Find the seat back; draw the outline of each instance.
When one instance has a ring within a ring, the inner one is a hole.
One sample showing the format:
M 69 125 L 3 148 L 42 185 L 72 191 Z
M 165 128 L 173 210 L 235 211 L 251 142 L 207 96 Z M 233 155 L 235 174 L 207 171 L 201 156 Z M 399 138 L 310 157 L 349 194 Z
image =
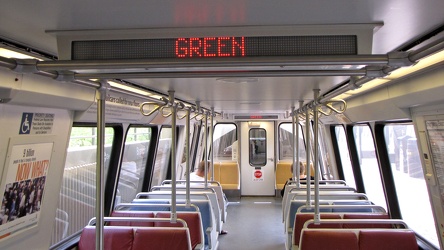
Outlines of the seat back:
M 214 181 L 216 181 L 220 183 L 220 162 L 215 162 L 213 163 L 214 171 Z M 212 170 L 208 171 L 208 179 L 211 179 L 212 175 L 211 171 Z
M 295 245 L 299 245 L 300 236 L 304 225 L 306 221 L 307 221 L 314 218 L 314 214 L 312 213 L 297 213 L 294 220 L 293 237 L 293 244 Z M 319 225 L 313 224 L 310 225 L 309 228 L 342 228 L 342 224 L 339 223 L 335 224 L 320 224 Z M 341 219 L 341 217 L 339 214 L 335 214 L 323 213 L 324 214 L 320 214 L 321 219 Z
M 358 238 L 355 232 L 351 231 L 329 230 L 317 230 L 303 229 L 301 236 L 301 243 L 299 249 L 302 250 L 324 249 L 347 250 L 359 250 Z
M 280 189 L 279 190 L 283 189 L 284 185 L 292 176 L 291 168 L 292 162 L 281 162 L 283 161 L 276 163 L 276 175 L 275 177 L 276 189 Z
M 191 246 L 190 237 L 189 233 L 188 228 L 178 227 L 152 227 L 150 228 L 147 227 L 143 228 L 135 228 L 133 247 L 132 245 L 132 250 L 191 250 Z
M 235 161 L 233 162 L 230 161 L 226 162 L 220 162 L 220 183 L 223 189 L 226 190 L 239 190 L 240 188 L 240 183 L 239 166 L 237 162 Z
M 114 211 L 111 213 L 111 217 L 135 217 L 150 218 L 154 218 L 154 213 L 152 212 L 138 211 Z M 110 226 L 133 226 L 146 227 L 150 227 L 154 226 L 154 222 L 147 222 L 127 221 L 111 221 L 107 223 Z
M 136 211 L 169 211 L 170 209 L 170 207 L 166 206 L 162 206 L 162 204 L 170 204 L 170 200 L 166 199 L 146 199 L 142 198 L 140 199 L 135 199 L 131 202 L 137 204 L 159 204 L 159 206 L 141 207 L 130 207 L 129 210 Z
M 343 215 L 343 219 L 390 219 L 390 217 L 388 214 L 368 213 L 347 213 Z M 343 223 L 343 228 L 393 228 L 392 224 L 382 224 L 362 223 Z
M 350 213 L 370 213 L 372 212 L 372 208 L 364 207 L 357 207 L 355 208 L 334 208 L 333 207 L 332 212 L 343 213 L 345 212 Z M 366 200 L 358 200 L 354 201 L 336 201 L 332 202 L 332 205 L 370 205 L 374 204 L 370 201 Z
M 104 242 L 104 249 L 123 250 L 131 250 L 133 242 L 134 236 L 132 227 L 116 227 L 108 226 L 104 228 L 103 232 Z M 86 226 L 82 231 L 78 245 L 78 250 L 94 250 L 97 248 L 95 247 L 96 237 L 95 239 L 96 230 L 95 226 Z
M 189 229 L 190 235 L 191 245 L 193 249 L 199 244 L 204 245 L 204 236 L 202 222 L 201 217 L 199 212 L 179 212 L 176 217 L 185 220 Z M 182 225 L 178 223 L 155 222 L 155 226 L 166 227 L 176 227 Z M 170 218 L 172 213 L 168 212 L 160 212 L 156 214 L 156 218 Z
M 199 211 L 201 215 L 202 224 L 204 232 L 207 232 L 210 229 L 215 231 L 216 229 L 215 225 L 216 225 L 215 219 L 210 202 L 207 200 L 192 200 L 191 202 L 199 208 Z M 206 233 L 204 235 L 205 241 L 205 245 L 209 245 L 210 243 L 209 235 Z M 178 201 L 178 203 L 183 203 L 186 201 Z
M 391 250 L 395 249 L 410 250 L 418 250 L 418 246 L 414 232 L 410 230 L 405 230 L 390 229 L 386 230 L 361 230 L 359 233 L 359 246 L 361 250 L 371 250 L 375 249 L 382 250 Z
M 295 219 L 296 214 L 299 208 L 300 207 L 306 204 L 306 201 L 298 200 L 292 200 L 290 204 L 288 214 L 284 216 L 286 216 L 285 220 L 285 224 L 286 230 L 288 229 L 292 229 L 293 227 L 293 223 Z M 319 211 L 322 212 L 331 212 L 331 209 L 323 209 Z M 320 201 L 320 204 L 323 205 L 329 204 L 328 202 Z M 301 211 L 304 212 L 308 212 L 305 210 Z
M 216 193 L 212 192 L 211 193 L 207 192 L 203 192 L 193 191 L 190 195 L 192 203 L 198 206 L 201 212 L 204 213 L 200 206 L 205 206 L 201 201 L 209 202 L 212 213 L 211 211 L 213 217 L 215 218 L 211 220 L 215 223 L 213 225 L 217 231 L 220 231 L 222 228 L 221 212 L 216 195 Z M 143 193 L 139 193 L 138 196 L 143 197 L 148 197 L 148 200 L 152 198 L 161 199 L 171 199 L 171 191 L 152 191 L 154 192 Z M 176 199 L 177 204 L 185 204 L 186 194 L 181 192 L 176 194 L 177 201 Z M 202 213 L 202 219 L 204 220 L 204 216 Z M 137 200 L 142 200 L 141 198 Z M 200 203 L 196 203 L 194 202 L 198 202 Z

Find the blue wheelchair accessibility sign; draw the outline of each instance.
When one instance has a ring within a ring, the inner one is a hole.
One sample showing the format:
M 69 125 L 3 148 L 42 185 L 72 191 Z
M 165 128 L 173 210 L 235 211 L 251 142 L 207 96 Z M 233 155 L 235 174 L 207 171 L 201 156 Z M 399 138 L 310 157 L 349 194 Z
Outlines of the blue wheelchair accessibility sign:
M 21 120 L 19 134 L 30 134 L 31 130 L 32 122 L 34 113 L 24 113 L 22 114 L 22 118 Z

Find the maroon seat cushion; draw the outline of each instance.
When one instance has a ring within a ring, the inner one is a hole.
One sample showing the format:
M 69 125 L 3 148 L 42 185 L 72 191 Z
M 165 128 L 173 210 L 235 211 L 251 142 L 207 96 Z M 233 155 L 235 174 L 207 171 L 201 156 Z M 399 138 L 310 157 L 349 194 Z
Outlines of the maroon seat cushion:
M 132 228 L 105 227 L 104 228 L 103 234 L 104 240 L 104 249 L 123 250 L 131 250 L 132 248 L 134 234 Z M 95 232 L 96 228 L 93 226 L 88 226 L 83 229 L 78 245 L 78 250 L 95 250 Z
M 193 213 L 186 212 L 184 213 L 177 213 L 177 218 L 184 219 L 187 224 L 190 233 L 191 245 L 193 249 L 199 244 L 204 244 L 204 239 L 202 238 L 203 234 L 203 229 L 201 219 L 199 212 Z M 155 226 L 168 227 L 173 227 L 182 226 L 182 224 L 178 223 L 174 223 L 174 224 L 166 222 L 157 222 L 156 221 Z M 158 212 L 156 215 L 157 218 L 170 218 L 171 215 L 170 212 Z
M 299 242 L 302 229 L 306 221 L 313 219 L 314 215 L 311 213 L 297 213 L 295 217 L 293 232 L 294 236 L 293 237 L 294 241 L 293 242 L 294 245 L 299 245 Z M 308 227 L 311 228 L 341 228 L 342 226 L 340 223 L 336 224 L 337 223 L 331 224 L 322 224 L 318 225 L 312 224 Z M 320 218 L 323 219 L 341 219 L 340 215 L 339 214 L 335 214 L 323 213 L 324 214 L 320 214 Z
M 189 233 L 187 228 L 171 228 L 146 227 L 142 228 L 137 228 L 135 232 L 133 246 L 132 250 L 186 250 L 191 249 Z
M 359 244 L 361 250 L 371 250 L 375 249 L 382 250 L 394 250 L 398 249 L 407 250 L 418 250 L 418 246 L 416 240 L 414 232 L 410 230 L 398 230 L 394 229 L 378 230 L 368 230 L 362 229 L 359 234 Z
M 303 230 L 301 240 L 300 246 L 300 250 L 326 249 L 345 250 L 358 250 L 359 248 L 357 235 L 353 231 L 331 230 Z

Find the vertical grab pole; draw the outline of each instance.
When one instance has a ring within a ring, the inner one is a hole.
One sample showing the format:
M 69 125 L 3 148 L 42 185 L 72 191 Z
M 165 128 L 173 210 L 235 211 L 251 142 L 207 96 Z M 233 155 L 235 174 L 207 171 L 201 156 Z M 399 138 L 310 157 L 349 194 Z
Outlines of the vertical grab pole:
M 211 181 L 214 181 L 214 153 L 213 142 L 214 136 L 213 138 L 214 128 L 214 107 L 211 107 L 211 124 L 210 131 L 211 149 Z
M 171 124 L 172 130 L 172 137 L 171 158 L 171 174 L 172 184 L 171 205 L 171 220 L 172 222 L 176 222 L 177 218 L 176 207 L 176 131 L 177 109 L 177 104 L 174 103 L 174 91 L 169 91 L 171 108 L 172 108 L 172 126 Z
M 314 153 L 313 151 L 314 157 L 314 168 L 315 174 L 314 172 L 315 178 L 315 208 L 314 219 L 315 223 L 319 223 L 320 221 L 319 200 L 319 165 L 318 167 L 319 162 L 318 155 L 319 155 L 318 130 L 319 126 L 318 122 L 319 122 L 317 101 L 319 97 L 319 94 L 320 90 L 318 89 L 314 89 L 314 105 L 313 109 L 314 129 L 314 141 L 313 139 L 314 145 Z
M 104 245 L 103 237 L 103 233 L 104 227 L 103 223 L 104 211 L 104 198 L 103 193 L 104 187 L 103 183 L 104 177 L 104 160 L 105 128 L 105 101 L 107 92 L 110 88 L 108 83 L 106 80 L 102 80 L 100 86 L 96 92 L 97 104 L 97 133 L 98 141 L 97 139 L 96 172 L 96 207 L 95 211 L 96 215 L 96 245 L 95 243 L 96 250 L 102 250 Z
M 292 176 L 296 183 L 297 188 L 299 188 L 300 184 L 299 185 L 300 180 L 300 176 L 297 174 L 299 169 L 296 163 L 296 161 L 298 157 L 298 150 L 296 149 L 297 150 L 293 150 L 293 162 L 291 167 L 292 167 L 293 176 Z M 297 138 L 298 140 L 295 130 L 296 132 L 295 110 L 295 107 L 293 105 L 292 110 L 292 127 L 293 139 L 292 143 L 293 149 L 297 148 L 296 141 L 297 143 Z
M 208 111 L 205 115 L 205 122 L 204 126 L 205 130 L 204 132 L 205 144 L 205 167 L 204 172 L 205 188 L 208 188 L 208 182 L 207 178 L 208 172 L 208 151 L 209 153 L 208 144 L 208 126 L 207 128 L 208 122 Z
M 309 209 L 311 206 L 311 178 L 310 157 L 310 143 L 311 145 L 310 136 L 310 110 L 307 106 L 306 113 L 306 120 L 305 118 L 306 125 L 305 123 L 306 129 L 306 169 L 307 173 L 306 176 L 306 180 L 307 198 L 306 205 Z
M 300 188 L 300 155 L 299 140 L 300 128 L 299 124 L 300 120 L 299 114 L 297 114 L 295 122 L 296 124 L 296 133 L 295 131 L 296 137 L 296 142 L 295 147 L 296 151 L 296 155 L 297 163 L 296 161 L 297 169 L 297 188 Z M 303 101 L 299 101 L 299 110 L 301 109 L 303 105 Z
M 190 197 L 190 150 L 190 110 L 188 107 L 186 110 L 186 148 L 185 146 L 186 153 L 185 151 L 186 157 L 186 172 L 185 170 L 186 176 L 186 207 L 190 207 L 191 204 Z

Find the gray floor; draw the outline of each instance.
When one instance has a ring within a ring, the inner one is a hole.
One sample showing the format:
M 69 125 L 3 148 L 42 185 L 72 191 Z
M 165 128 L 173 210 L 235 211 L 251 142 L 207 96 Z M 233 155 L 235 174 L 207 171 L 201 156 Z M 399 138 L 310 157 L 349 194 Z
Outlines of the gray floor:
M 282 211 L 281 198 L 267 197 L 242 197 L 239 202 L 230 202 L 227 212 L 227 221 L 223 228 L 228 231 L 228 234 L 219 236 L 219 250 L 228 250 L 247 249 L 262 250 L 285 249 L 285 242 L 284 227 L 282 221 Z

